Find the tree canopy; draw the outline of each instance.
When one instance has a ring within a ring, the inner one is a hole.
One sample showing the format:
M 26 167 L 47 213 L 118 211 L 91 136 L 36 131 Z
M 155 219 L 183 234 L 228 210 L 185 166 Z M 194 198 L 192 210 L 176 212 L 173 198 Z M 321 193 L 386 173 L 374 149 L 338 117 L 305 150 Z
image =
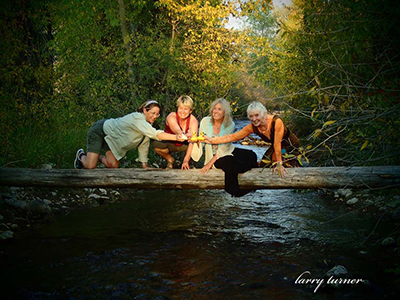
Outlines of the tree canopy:
M 189 0 L 127 1 L 81 0 L 15 0 L 3 3 L 0 22 L 2 37 L 1 50 L 1 108 L 0 112 L 2 161 L 6 162 L 24 156 L 23 151 L 36 135 L 45 132 L 55 132 L 53 139 L 60 139 L 80 128 L 86 130 L 91 123 L 99 118 L 116 117 L 133 111 L 146 99 L 157 99 L 163 106 L 163 116 L 175 108 L 175 100 L 182 94 L 190 95 L 195 101 L 195 114 L 201 117 L 207 114 L 209 104 L 217 98 L 224 97 L 231 101 L 234 111 L 243 110 L 247 101 L 258 100 L 266 104 L 268 109 L 291 112 L 290 124 L 303 138 L 310 154 L 322 154 L 324 164 L 398 164 L 399 122 L 399 22 L 400 3 L 390 0 L 341 0 L 337 1 L 315 0 L 294 0 L 292 5 L 274 11 L 270 0 L 195 1 Z M 232 15 L 247 20 L 248 27 L 243 30 L 227 29 L 224 25 Z M 50 152 L 56 150 L 49 144 L 37 148 L 34 152 L 44 147 Z
M 398 142 L 400 121 L 398 117 L 400 106 L 398 73 L 400 65 L 399 20 L 400 5 L 395 1 L 365 0 L 354 1 L 350 0 L 333 1 L 317 0 L 310 1 L 294 0 L 292 5 L 282 10 L 274 16 L 277 23 L 277 34 L 273 37 L 259 30 L 259 37 L 268 38 L 268 54 L 257 56 L 256 62 L 258 66 L 256 77 L 273 91 L 274 95 L 270 101 L 284 101 L 284 108 L 298 112 L 297 126 L 305 135 L 310 146 L 319 146 L 319 153 L 324 148 L 327 155 L 325 163 L 348 164 L 394 164 L 399 162 Z M 271 15 L 263 15 L 259 22 L 260 13 L 251 19 L 257 29 L 271 19 Z

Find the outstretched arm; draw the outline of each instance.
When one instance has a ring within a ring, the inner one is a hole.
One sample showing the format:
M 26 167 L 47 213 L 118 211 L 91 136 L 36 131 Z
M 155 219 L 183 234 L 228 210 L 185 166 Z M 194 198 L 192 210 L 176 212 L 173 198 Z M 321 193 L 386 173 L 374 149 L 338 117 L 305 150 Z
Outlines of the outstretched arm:
M 186 140 L 184 139 L 182 139 L 182 135 L 175 135 L 163 132 L 160 132 L 157 136 L 158 139 L 161 140 L 166 140 L 177 141 L 182 142 Z
M 185 140 L 184 138 L 183 140 L 181 135 L 176 135 L 163 132 L 165 131 L 160 130 L 156 130 L 153 126 L 144 119 L 140 120 L 139 120 L 131 125 L 133 129 L 138 131 L 142 133 L 144 135 L 152 139 L 164 140 L 179 141 L 181 142 Z
M 251 124 L 249 124 L 241 129 L 240 131 L 220 137 L 215 137 L 211 139 L 211 143 L 214 144 L 220 144 L 227 143 L 240 140 L 247 136 L 251 133 L 253 132 L 252 129 Z

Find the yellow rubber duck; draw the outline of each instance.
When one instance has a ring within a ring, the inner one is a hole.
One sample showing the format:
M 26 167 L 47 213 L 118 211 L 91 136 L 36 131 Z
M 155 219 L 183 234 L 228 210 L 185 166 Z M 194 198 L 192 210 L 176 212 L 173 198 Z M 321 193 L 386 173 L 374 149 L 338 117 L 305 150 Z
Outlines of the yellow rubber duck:
M 205 133 L 204 132 L 200 132 L 199 136 L 197 137 L 197 141 L 204 141 L 205 140 L 204 135 Z
M 189 139 L 193 142 L 197 142 L 198 138 L 197 136 L 197 132 L 193 132 L 192 135 L 193 136 Z

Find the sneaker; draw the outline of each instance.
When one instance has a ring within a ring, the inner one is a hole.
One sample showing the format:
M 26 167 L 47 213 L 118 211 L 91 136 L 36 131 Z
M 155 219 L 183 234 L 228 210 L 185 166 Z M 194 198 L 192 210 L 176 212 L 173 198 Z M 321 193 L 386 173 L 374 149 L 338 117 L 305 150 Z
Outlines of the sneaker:
M 82 169 L 83 167 L 83 165 L 80 159 L 81 159 L 81 157 L 85 154 L 83 149 L 79 149 L 76 154 L 76 157 L 74 163 L 74 168 L 77 169 Z

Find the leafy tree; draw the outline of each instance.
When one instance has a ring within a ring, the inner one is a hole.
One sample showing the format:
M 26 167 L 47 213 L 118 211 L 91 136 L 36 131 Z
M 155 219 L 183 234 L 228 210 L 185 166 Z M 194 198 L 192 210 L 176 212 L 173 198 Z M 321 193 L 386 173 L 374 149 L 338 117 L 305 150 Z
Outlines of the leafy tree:
M 175 99 L 182 94 L 188 94 L 194 98 L 196 106 L 195 112 L 201 117 L 207 113 L 209 103 L 218 97 L 232 98 L 230 94 L 232 85 L 246 58 L 243 45 L 249 41 L 245 34 L 224 28 L 223 24 L 231 13 L 242 14 L 251 13 L 253 6 L 251 1 L 236 1 L 228 2 L 220 0 L 201 1 L 187 0 L 131 1 L 121 0 L 117 1 L 91 0 L 80 1 L 62 0 L 16 0 L 3 5 L 1 26 L 5 41 L 1 45 L 2 88 L 1 125 L 5 133 L 1 138 L 1 143 L 8 152 L 2 156 L 4 161 L 26 156 L 25 150 L 31 154 L 34 161 L 55 156 L 58 162 L 61 157 L 53 147 L 56 143 L 61 150 L 82 145 L 85 133 L 92 122 L 99 118 L 116 117 L 135 110 L 140 103 L 150 98 L 160 101 L 164 108 L 163 114 L 175 108 Z M 36 155 L 45 148 L 48 154 Z M 256 1 L 260 4 L 267 4 L 271 1 Z M 62 141 L 71 139 L 67 146 Z M 28 133 L 26 124 L 32 130 Z M 35 143 L 43 139 L 43 144 Z M 74 134 L 77 130 L 84 133 Z M 21 143 L 14 143 L 17 138 Z
M 0 44 L 0 66 L 1 70 L 0 81 L 0 96 L 1 100 L 0 111 L 0 123 L 2 134 L 0 141 L 1 147 L 5 154 L 11 152 L 10 142 L 14 135 L 16 128 L 23 127 L 28 130 L 34 124 L 44 125 L 49 122 L 51 107 L 53 103 L 53 84 L 54 80 L 53 63 L 54 53 L 49 45 L 53 40 L 51 19 L 52 11 L 47 6 L 48 1 L 3 1 L 0 13 L 0 26 L 2 34 L 2 40 Z
M 303 128 L 313 128 L 308 139 L 319 149 L 310 151 L 314 153 L 325 148 L 327 156 L 337 164 L 394 164 L 399 162 L 398 155 L 398 113 L 400 108 L 398 87 L 399 59 L 399 40 L 394 37 L 399 35 L 399 22 L 396 16 L 399 12 L 400 6 L 396 1 L 352 1 L 348 0 L 334 1 L 316 0 L 312 1 L 294 0 L 292 6 L 288 8 L 287 13 L 279 17 L 279 32 L 271 44 L 271 51 L 267 60 L 273 66 L 261 75 L 270 86 L 286 99 L 286 104 L 299 113 L 309 126 Z

